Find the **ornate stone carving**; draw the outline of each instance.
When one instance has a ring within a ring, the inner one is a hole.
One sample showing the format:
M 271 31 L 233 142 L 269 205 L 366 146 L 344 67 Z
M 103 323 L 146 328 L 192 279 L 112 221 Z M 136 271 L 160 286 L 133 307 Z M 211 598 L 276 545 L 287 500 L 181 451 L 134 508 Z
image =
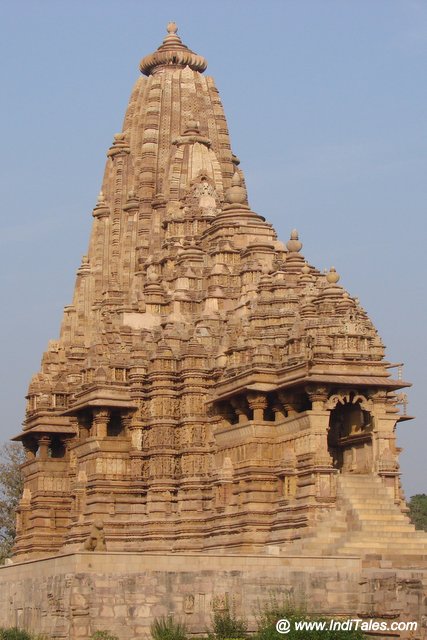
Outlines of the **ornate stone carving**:
M 93 412 L 93 429 L 95 437 L 101 438 L 105 438 L 107 435 L 107 430 L 108 424 L 110 417 L 110 411 L 106 409 L 95 409 Z
M 103 522 L 101 520 L 97 520 L 93 523 L 91 531 L 89 535 L 84 544 L 83 549 L 87 551 L 106 551 L 106 546 L 104 528 Z
M 247 396 L 248 405 L 253 412 L 253 420 L 264 420 L 264 412 L 267 407 L 267 398 L 265 394 L 261 393 L 249 392 Z
M 223 108 L 213 81 L 202 74 L 207 62 L 184 45 L 172 23 L 161 46 L 141 61 L 143 75 L 132 92 L 123 130 L 114 136 L 100 193 L 94 211 L 90 249 L 78 269 L 73 303 L 65 309 L 60 338 L 48 344 L 40 372 L 31 379 L 24 431 L 17 437 L 25 443 L 24 489 L 15 555 L 21 560 L 75 549 L 95 521 L 85 548 L 101 549 L 105 542 L 98 520 L 108 522 L 109 550 L 162 553 L 183 549 L 266 554 L 272 545 L 284 550 L 289 540 L 314 527 L 319 509 L 336 506 L 335 477 L 375 473 L 392 484 L 398 472 L 394 427 L 399 418 L 393 393 L 406 383 L 390 379 L 381 339 L 363 309 L 341 286 L 334 267 L 324 274 L 306 262 L 297 230 L 293 230 L 285 247 L 270 224 L 250 208 L 244 173 L 231 149 Z M 195 605 L 188 593 L 183 609 L 189 613 Z

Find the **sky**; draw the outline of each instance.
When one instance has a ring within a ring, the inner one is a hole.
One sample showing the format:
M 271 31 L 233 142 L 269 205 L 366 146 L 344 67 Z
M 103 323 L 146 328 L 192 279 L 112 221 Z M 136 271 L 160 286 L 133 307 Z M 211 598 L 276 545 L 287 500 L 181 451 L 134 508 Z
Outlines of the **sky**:
M 427 84 L 427 4 L 426 0 L 219 0 L 214 2 L 126 0 L 1 0 L 0 5 L 0 120 L 1 124 L 0 191 L 1 372 L 0 399 L 2 414 L 0 442 L 21 431 L 27 386 L 50 339 L 57 339 L 63 307 L 71 302 L 76 269 L 87 249 L 93 209 L 100 187 L 107 150 L 122 121 L 141 57 L 155 50 L 164 38 L 167 21 L 175 20 L 184 43 L 209 60 L 207 74 L 214 77 L 224 105 L 234 153 L 239 156 L 246 177 L 251 207 L 274 224 L 280 238 L 286 241 L 292 228 L 298 228 L 306 259 L 320 269 L 336 266 L 343 286 L 360 299 L 382 336 L 389 362 L 405 362 L 404 378 L 414 383 L 409 395 L 408 413 L 417 417 L 397 426 L 405 495 L 427 492 L 425 383 L 427 307 L 425 262 L 427 183 Z

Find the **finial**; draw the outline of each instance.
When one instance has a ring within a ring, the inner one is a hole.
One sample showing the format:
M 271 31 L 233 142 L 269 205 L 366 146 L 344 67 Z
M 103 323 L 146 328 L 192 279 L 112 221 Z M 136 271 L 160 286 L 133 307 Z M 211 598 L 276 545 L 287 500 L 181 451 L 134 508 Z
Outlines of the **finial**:
M 176 23 L 173 21 L 172 21 L 167 24 L 167 32 L 170 34 L 175 34 L 178 32 L 178 28 Z
M 225 191 L 225 199 L 228 204 L 245 204 L 247 199 L 247 194 L 246 190 L 242 185 L 241 177 L 239 172 L 235 171 L 232 178 L 231 183 L 231 187 Z
M 231 182 L 232 186 L 241 186 L 241 178 L 239 172 L 236 171 L 233 175 Z
M 101 189 L 97 197 L 97 201 L 92 213 L 93 216 L 100 219 L 108 216 L 110 212 L 106 202 L 104 194 Z
M 335 284 L 339 281 L 340 277 L 339 275 L 336 271 L 335 267 L 332 266 L 329 271 L 326 275 L 326 279 L 328 283 L 333 284 Z
M 140 64 L 140 68 L 141 72 L 148 76 L 155 72 L 158 69 L 167 69 L 191 67 L 189 68 L 195 71 L 202 72 L 207 68 L 207 61 L 203 57 L 198 55 L 193 52 L 185 45 L 177 34 L 178 28 L 174 21 L 167 23 L 167 35 L 164 37 L 163 42 L 155 52 L 143 58 Z
M 299 240 L 298 231 L 295 229 L 291 231 L 290 239 L 286 244 L 286 246 L 289 252 L 299 252 L 301 249 L 303 245 L 302 244 Z
M 310 268 L 307 262 L 305 262 L 304 265 L 301 270 L 304 275 L 306 275 L 310 274 Z

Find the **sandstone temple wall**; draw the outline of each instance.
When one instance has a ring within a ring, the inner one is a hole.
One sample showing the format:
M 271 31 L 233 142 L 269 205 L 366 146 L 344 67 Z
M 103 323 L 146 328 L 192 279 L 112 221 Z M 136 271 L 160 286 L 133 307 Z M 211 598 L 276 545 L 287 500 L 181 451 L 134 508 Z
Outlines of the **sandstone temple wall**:
M 263 602 L 290 597 L 305 604 L 309 611 L 337 617 L 363 617 L 390 620 L 417 620 L 421 626 L 416 638 L 427 638 L 422 623 L 426 613 L 427 571 L 363 568 L 360 559 L 353 557 L 271 557 L 251 555 L 177 554 L 160 555 L 112 552 L 81 552 L 12 565 L 0 569 L 0 626 L 16 625 L 34 631 L 48 634 L 53 639 L 86 640 L 96 629 L 107 629 L 119 636 L 120 640 L 133 640 L 146 634 L 154 617 L 173 613 L 175 618 L 185 621 L 191 633 L 204 633 L 209 626 L 213 612 L 233 607 L 237 614 L 249 618 L 251 627 L 255 628 L 257 611 Z

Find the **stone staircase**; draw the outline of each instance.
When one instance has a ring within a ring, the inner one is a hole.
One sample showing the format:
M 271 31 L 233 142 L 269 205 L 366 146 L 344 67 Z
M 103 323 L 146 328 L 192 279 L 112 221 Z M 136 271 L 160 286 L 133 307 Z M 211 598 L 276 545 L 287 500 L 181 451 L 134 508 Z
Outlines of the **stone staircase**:
M 413 565 L 419 568 L 427 567 L 427 532 L 417 531 L 409 519 L 394 502 L 393 498 L 378 476 L 350 474 L 338 476 L 337 508 L 331 511 L 317 524 L 314 532 L 284 548 L 283 552 L 297 555 L 336 556 L 360 556 L 363 560 L 390 561 L 393 566 L 402 566 L 409 568 Z

